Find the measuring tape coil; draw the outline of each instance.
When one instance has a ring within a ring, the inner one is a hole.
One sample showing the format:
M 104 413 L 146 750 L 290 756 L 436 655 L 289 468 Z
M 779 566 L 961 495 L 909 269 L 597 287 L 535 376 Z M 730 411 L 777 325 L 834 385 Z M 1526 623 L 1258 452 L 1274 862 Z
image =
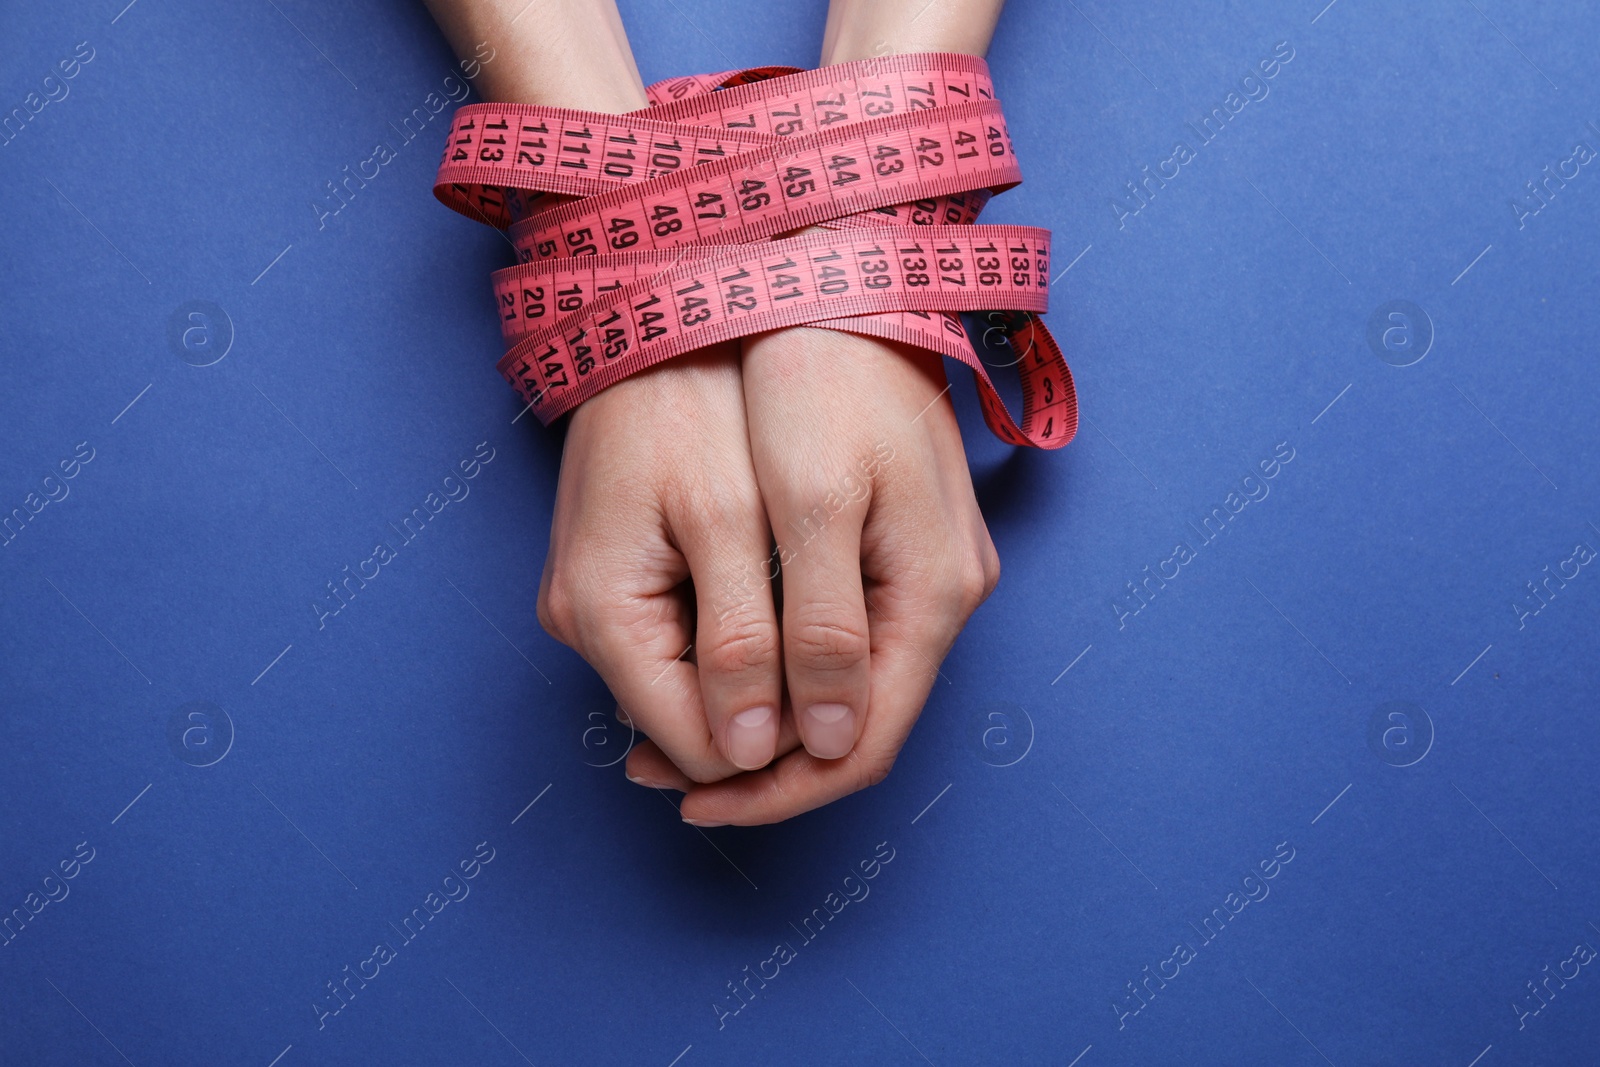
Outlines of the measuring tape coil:
M 650 107 L 623 115 L 504 103 L 466 105 L 453 116 L 434 192 L 451 209 L 506 231 L 521 262 L 492 276 L 506 350 L 497 367 L 545 425 L 622 378 L 677 355 L 741 336 L 796 325 L 830 328 L 914 345 L 958 359 L 972 369 L 987 425 L 1011 444 L 1056 449 L 1072 440 L 1079 420 L 1073 379 L 1058 345 L 1037 316 L 1048 309 L 1050 233 L 1035 227 L 974 224 L 988 199 L 1022 179 L 986 63 L 977 57 L 934 53 L 893 56 L 806 71 L 779 66 L 672 79 L 649 86 Z M 1009 343 L 1021 379 L 1022 419 L 1013 421 L 968 333 L 960 312 L 986 313 L 985 347 L 996 332 Z

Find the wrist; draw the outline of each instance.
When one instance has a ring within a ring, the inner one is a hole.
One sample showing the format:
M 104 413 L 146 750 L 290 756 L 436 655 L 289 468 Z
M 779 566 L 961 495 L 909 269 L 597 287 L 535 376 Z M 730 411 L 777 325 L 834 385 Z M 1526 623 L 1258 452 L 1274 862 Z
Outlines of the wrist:
M 612 49 L 555 51 L 542 44 L 537 47 L 512 48 L 505 66 L 498 69 L 494 80 L 486 79 L 481 87 L 486 99 L 616 114 L 638 110 L 648 106 L 648 101 L 637 75 L 632 72 L 630 58 Z
M 881 57 L 887 55 L 926 52 L 949 52 L 980 56 L 986 53 L 1004 0 L 831 0 L 821 62 L 828 65 Z
M 644 108 L 648 102 L 614 0 L 426 0 L 434 16 L 458 55 L 466 56 L 485 45 L 493 49 L 494 63 L 484 63 L 475 84 L 485 100 L 618 113 Z

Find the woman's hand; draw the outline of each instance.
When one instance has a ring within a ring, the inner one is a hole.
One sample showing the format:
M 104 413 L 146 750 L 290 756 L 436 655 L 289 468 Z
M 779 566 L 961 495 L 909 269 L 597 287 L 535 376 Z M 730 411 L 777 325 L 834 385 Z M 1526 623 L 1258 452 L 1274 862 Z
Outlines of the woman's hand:
M 629 776 L 687 790 L 681 813 L 697 825 L 769 823 L 819 806 L 884 779 L 920 713 L 942 660 L 967 620 L 999 581 L 999 561 L 976 501 L 954 412 L 947 397 L 941 357 L 926 351 L 804 326 L 748 338 L 744 347 L 743 386 L 754 475 L 782 564 L 782 654 L 789 704 L 781 758 L 768 768 L 711 784 L 694 784 L 674 769 L 665 745 L 642 743 L 628 757 Z M 790 721 L 804 748 L 788 740 Z
M 671 782 L 709 781 L 768 763 L 780 744 L 794 747 L 792 727 L 785 738 L 779 716 L 782 676 L 768 562 L 770 539 L 750 460 L 736 345 L 728 345 L 680 357 L 614 385 L 573 412 L 566 441 L 537 613 L 547 631 L 579 652 L 600 673 L 623 708 L 675 764 Z M 640 109 L 648 103 L 614 0 L 541 0 L 535 12 L 528 0 L 427 0 L 458 55 L 475 55 L 481 42 L 493 47 L 476 83 L 486 99 L 522 101 L 616 113 Z
M 649 737 L 665 771 L 629 771 L 640 784 L 673 785 L 714 781 L 770 762 L 781 740 L 793 747 L 793 730 L 780 739 L 781 660 L 779 631 L 769 574 L 770 534 L 750 452 L 737 346 L 725 345 L 687 355 L 620 381 L 574 411 L 565 443 L 548 552 L 538 599 L 539 621 L 550 634 L 576 650 L 599 672 L 627 716 Z

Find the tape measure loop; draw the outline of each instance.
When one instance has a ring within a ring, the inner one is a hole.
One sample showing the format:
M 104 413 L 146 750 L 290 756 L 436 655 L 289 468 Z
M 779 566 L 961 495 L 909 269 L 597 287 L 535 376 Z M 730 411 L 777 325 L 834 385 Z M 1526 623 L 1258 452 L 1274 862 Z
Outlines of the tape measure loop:
M 1046 229 L 975 222 L 990 197 L 1021 182 L 1021 173 L 986 63 L 976 57 L 927 52 L 808 70 L 774 66 L 667 80 L 648 87 L 649 108 L 623 116 L 498 102 L 463 106 L 452 119 L 434 190 L 442 204 L 507 232 L 521 263 L 493 274 L 494 293 L 508 350 L 497 366 L 545 425 L 631 373 L 700 347 L 785 326 L 809 324 L 916 345 L 961 360 L 974 373 L 986 422 L 997 436 L 1013 444 L 1053 449 L 1069 443 L 1078 428 L 1076 390 L 1060 348 L 1038 317 L 1048 306 L 1051 237 Z M 958 313 L 981 312 L 1011 347 L 1022 384 L 1022 418 L 1012 419 Z

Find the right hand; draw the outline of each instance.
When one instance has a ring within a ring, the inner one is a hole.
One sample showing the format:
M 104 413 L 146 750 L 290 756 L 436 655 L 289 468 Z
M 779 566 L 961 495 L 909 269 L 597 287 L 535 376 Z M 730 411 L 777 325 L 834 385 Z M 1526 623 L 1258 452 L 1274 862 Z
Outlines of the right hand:
M 625 379 L 587 400 L 573 412 L 564 448 L 548 551 L 538 598 L 538 619 L 550 635 L 575 650 L 601 674 L 622 711 L 688 779 L 705 784 L 763 766 L 800 744 L 790 717 L 783 713 L 782 647 L 771 582 L 771 532 L 752 464 L 737 344 L 687 354 Z M 686 787 L 677 773 L 645 778 L 629 772 L 642 785 Z

